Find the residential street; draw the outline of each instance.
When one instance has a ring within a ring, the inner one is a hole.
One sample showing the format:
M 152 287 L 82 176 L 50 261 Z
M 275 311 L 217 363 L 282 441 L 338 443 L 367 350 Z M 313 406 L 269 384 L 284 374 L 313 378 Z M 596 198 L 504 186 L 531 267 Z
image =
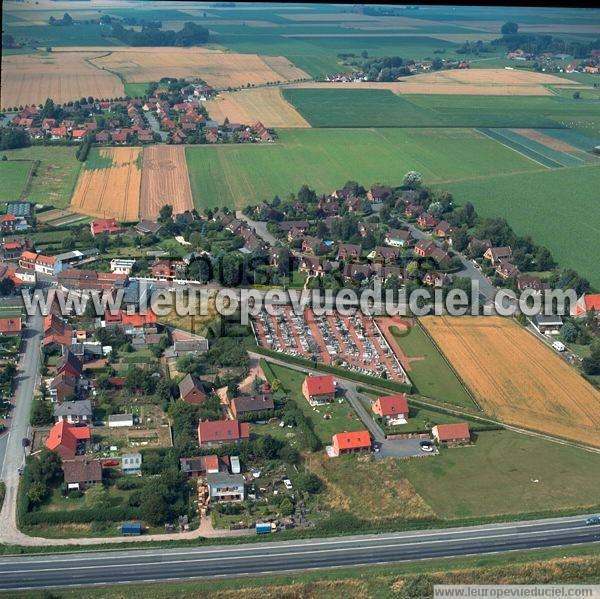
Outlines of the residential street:
M 251 219 L 242 212 L 243 211 L 238 210 L 235 215 L 239 220 L 243 220 L 249 227 L 254 228 L 256 234 L 260 237 L 266 242 L 272 246 L 275 246 L 277 243 L 277 239 L 268 231 L 267 226 L 267 222 L 263 221 L 256 221 Z
M 43 317 L 40 313 L 28 319 L 27 327 L 23 329 L 23 351 L 18 367 L 14 399 L 15 406 L 12 412 L 11 428 L 5 442 L 5 450 L 2 459 L 2 466 L 1 477 L 6 486 L 6 494 L 0 515 L 0 540 L 4 542 L 10 542 L 16 529 L 16 498 L 19 479 L 18 469 L 24 464 L 25 451 L 23 445 L 23 438 L 28 437 L 30 413 L 33 395 L 38 377 L 40 360 L 40 350 L 43 328 Z

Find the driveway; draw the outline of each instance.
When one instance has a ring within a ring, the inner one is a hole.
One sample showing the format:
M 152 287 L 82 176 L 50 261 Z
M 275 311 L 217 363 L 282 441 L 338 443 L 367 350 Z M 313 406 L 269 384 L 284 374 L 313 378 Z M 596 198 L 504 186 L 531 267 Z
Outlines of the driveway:
M 376 453 L 374 457 L 378 458 L 393 457 L 398 458 L 425 457 L 435 455 L 439 453 L 435 445 L 433 452 L 426 452 L 422 451 L 420 443 L 426 439 L 418 438 L 411 438 L 409 439 L 400 439 L 392 440 L 388 439 L 382 444 L 380 452 Z
M 277 243 L 277 239 L 268 231 L 267 226 L 267 222 L 263 221 L 256 221 L 251 219 L 247 216 L 241 211 L 236 211 L 236 218 L 245 222 L 249 227 L 253 228 L 258 236 L 262 238 L 265 242 L 274 247 Z

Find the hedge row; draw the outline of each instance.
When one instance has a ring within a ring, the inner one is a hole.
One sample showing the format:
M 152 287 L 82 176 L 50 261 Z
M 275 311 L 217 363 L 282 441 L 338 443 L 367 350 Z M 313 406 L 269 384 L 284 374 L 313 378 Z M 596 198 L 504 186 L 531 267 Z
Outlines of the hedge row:
M 339 377 L 401 393 L 411 393 L 413 389 L 412 385 L 366 375 L 343 369 L 314 362 L 310 360 L 281 353 L 258 346 L 253 350 L 257 353 L 287 362 L 319 371 L 335 375 Z
M 77 523 L 88 523 L 97 521 L 102 522 L 115 522 L 133 519 L 140 519 L 140 509 L 133 507 L 112 507 L 69 511 L 58 511 L 54 512 L 36 511 L 20 514 L 19 521 L 21 525 L 50 524 Z

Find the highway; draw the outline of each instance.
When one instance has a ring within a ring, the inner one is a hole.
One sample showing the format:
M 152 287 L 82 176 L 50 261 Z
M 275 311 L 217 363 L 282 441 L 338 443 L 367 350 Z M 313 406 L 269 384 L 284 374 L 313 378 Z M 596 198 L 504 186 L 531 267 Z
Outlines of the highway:
M 473 527 L 302 540 L 186 548 L 111 551 L 6 557 L 0 559 L 0 590 L 21 590 L 117 583 L 131 583 L 208 577 L 265 574 L 308 569 L 377 564 L 442 557 L 461 556 L 594 542 L 600 541 L 600 526 L 585 526 L 585 517 L 578 516 L 526 522 L 497 524 Z

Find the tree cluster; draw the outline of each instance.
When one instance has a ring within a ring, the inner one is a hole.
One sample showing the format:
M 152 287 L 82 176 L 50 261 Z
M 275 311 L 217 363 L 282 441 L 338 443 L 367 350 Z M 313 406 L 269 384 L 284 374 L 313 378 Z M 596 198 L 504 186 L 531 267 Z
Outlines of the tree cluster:
M 205 44 L 209 38 L 209 31 L 204 27 L 192 22 L 186 22 L 181 30 L 177 31 L 169 30 L 163 30 L 143 24 L 142 31 L 136 31 L 133 29 L 127 29 L 118 23 L 112 24 L 112 36 L 129 45 L 134 46 L 180 46 L 185 47 L 196 45 Z

